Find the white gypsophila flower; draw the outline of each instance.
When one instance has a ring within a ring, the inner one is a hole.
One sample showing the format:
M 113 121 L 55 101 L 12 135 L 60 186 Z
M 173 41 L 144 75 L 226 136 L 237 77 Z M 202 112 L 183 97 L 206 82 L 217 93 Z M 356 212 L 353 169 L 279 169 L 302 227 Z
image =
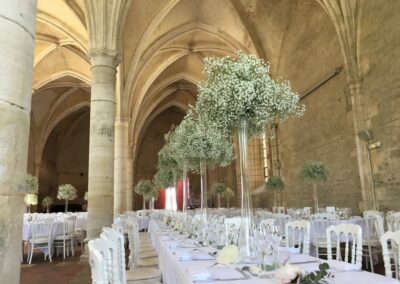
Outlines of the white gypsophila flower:
M 248 119 L 250 134 L 253 135 L 261 132 L 266 124 L 274 122 L 278 120 L 282 121 L 292 116 L 302 116 L 304 111 L 304 105 L 298 106 L 299 96 L 292 91 L 289 82 L 285 81 L 281 82 L 274 81 L 269 75 L 269 65 L 262 60 L 253 55 L 248 55 L 238 51 L 237 58 L 226 56 L 222 58 L 206 58 L 204 61 L 205 67 L 204 71 L 206 79 L 198 85 L 198 100 L 196 108 L 211 121 L 215 122 L 219 129 L 231 133 L 238 128 L 240 117 Z
M 29 206 L 30 205 L 37 205 L 38 203 L 38 196 L 35 194 L 25 194 L 24 200 L 25 204 Z
M 46 196 L 42 201 L 42 206 L 44 207 L 48 207 L 52 205 L 53 203 L 54 205 L 54 201 L 52 197 L 48 196 Z
M 70 184 L 59 185 L 57 196 L 57 199 L 64 200 L 68 199 L 69 200 L 74 200 L 77 196 L 77 191 L 75 187 Z
M 26 193 L 31 194 L 38 194 L 38 181 L 37 177 L 33 176 L 29 174 L 26 174 L 25 183 Z
M 176 128 L 170 141 L 172 150 L 173 157 L 181 164 L 185 163 L 186 167 L 191 170 L 198 170 L 200 161 L 204 161 L 209 166 L 219 165 L 227 167 L 233 159 L 233 149 L 232 142 L 225 133 L 219 130 L 214 123 L 199 115 L 196 109 L 191 109 L 178 127 Z
M 230 264 L 234 263 L 238 260 L 239 256 L 239 250 L 237 246 L 235 245 L 227 245 L 229 246 L 225 246 L 219 253 L 216 260 L 218 264 Z

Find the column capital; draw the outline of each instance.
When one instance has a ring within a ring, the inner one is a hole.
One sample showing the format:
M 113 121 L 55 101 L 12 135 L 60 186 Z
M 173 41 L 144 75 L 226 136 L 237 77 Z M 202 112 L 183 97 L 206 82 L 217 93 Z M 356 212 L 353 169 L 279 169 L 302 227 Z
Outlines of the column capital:
M 111 50 L 107 50 L 106 48 L 102 49 L 91 49 L 88 54 L 89 57 L 91 62 L 91 66 L 105 66 L 115 68 L 119 64 L 121 60 L 120 59 L 116 52 Z

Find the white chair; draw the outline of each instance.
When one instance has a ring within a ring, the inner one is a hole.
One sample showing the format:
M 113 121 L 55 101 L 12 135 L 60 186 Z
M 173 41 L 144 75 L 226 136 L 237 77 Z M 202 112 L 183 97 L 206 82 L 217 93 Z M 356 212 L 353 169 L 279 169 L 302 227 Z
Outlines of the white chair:
M 27 261 L 31 264 L 34 249 L 38 249 L 44 252 L 44 258 L 46 261 L 46 256 L 48 252 L 49 257 L 49 261 L 52 262 L 52 246 L 51 242 L 52 230 L 52 223 L 47 221 L 43 222 L 34 222 L 30 225 L 31 227 L 31 235 L 27 242 L 28 246 L 28 250 Z
M 263 232 L 267 233 L 266 232 L 272 231 L 271 230 L 275 223 L 275 219 L 271 218 L 266 219 L 262 220 L 261 220 L 260 224 L 260 228 Z
M 278 226 L 279 230 L 283 236 L 285 233 L 286 223 L 291 221 L 292 220 L 290 215 L 284 214 L 274 214 L 275 222 L 275 226 Z
M 335 207 L 333 206 L 328 206 L 330 207 L 326 207 L 326 213 L 336 214 L 334 213 L 336 213 Z
M 154 280 L 159 282 L 161 279 L 161 273 L 158 269 L 150 267 L 142 268 L 134 268 L 128 271 L 125 270 L 125 260 L 124 237 L 122 234 L 118 232 L 114 229 L 108 228 L 103 228 L 103 233 L 101 234 L 101 238 L 110 240 L 117 245 L 116 250 L 118 261 L 118 268 L 119 278 L 122 282 L 120 283 L 127 283 L 136 284 L 143 283 L 143 281 L 147 281 Z
M 316 213 L 311 215 L 310 218 L 313 220 L 321 219 L 330 220 L 339 220 L 339 216 L 335 213 L 334 212 L 332 213 Z
M 241 217 L 235 217 L 231 218 L 225 218 L 224 221 L 225 232 L 226 240 L 226 245 L 235 244 L 237 244 L 238 241 L 239 231 L 241 224 Z
M 83 252 L 84 250 L 84 244 L 85 234 L 86 234 L 84 226 L 85 224 L 85 218 L 82 216 L 78 216 L 75 221 L 75 224 L 73 236 L 73 243 L 76 248 L 77 244 L 80 244 Z
M 380 240 L 381 241 L 385 270 L 385 276 L 393 278 L 400 280 L 400 273 L 399 275 L 400 267 L 400 230 L 394 232 L 389 231 L 383 234 Z M 393 263 L 390 261 L 393 260 Z
M 96 243 L 92 240 L 88 242 L 89 252 L 89 262 L 91 269 L 92 284 L 109 284 L 108 278 L 107 267 L 105 260 L 95 244 Z
M 73 257 L 74 255 L 74 247 L 73 243 L 75 226 L 75 217 L 68 217 L 64 219 L 63 224 L 63 233 L 60 235 L 56 235 L 54 239 L 53 246 L 56 250 L 56 254 L 58 257 L 59 253 L 59 249 L 63 248 L 63 259 L 65 259 L 66 255 L 69 256 L 69 250 L 71 250 L 71 253 Z
M 328 260 L 332 260 L 332 232 L 336 238 L 336 260 L 340 261 L 349 262 L 356 265 L 360 270 L 362 266 L 362 230 L 359 225 L 351 224 L 341 224 L 334 226 L 329 226 L 326 230 L 327 242 L 327 246 Z M 344 260 L 342 259 L 340 246 L 343 241 L 345 244 Z M 351 258 L 349 258 L 349 243 L 351 239 Z
M 327 255 L 327 243 L 326 230 L 331 224 L 332 226 L 332 220 L 330 220 L 323 218 L 312 218 L 311 223 L 311 229 L 312 235 L 311 242 L 315 245 L 316 249 L 316 255 L 318 258 L 322 255 Z M 321 253 L 321 249 L 325 249 L 325 253 Z
M 151 245 L 142 246 L 141 248 L 140 242 L 137 222 L 128 219 L 128 228 L 129 248 L 130 252 L 129 261 L 129 268 L 131 269 L 135 267 L 149 267 L 158 265 L 158 257 L 150 257 L 147 255 L 143 258 L 140 256 L 149 250 L 146 249 L 152 249 Z
M 398 230 L 400 230 L 400 212 L 394 212 L 388 215 L 387 216 L 387 223 L 388 231 L 390 231 L 394 232 Z
M 310 222 L 305 220 L 298 220 L 296 221 L 288 222 L 285 227 L 286 245 L 287 248 L 293 248 L 298 247 L 300 253 L 309 255 L 310 249 Z
M 384 216 L 382 212 L 374 211 L 365 211 L 363 214 L 364 216 L 366 232 L 365 232 L 363 240 L 363 246 L 366 247 L 363 251 L 364 256 L 368 258 L 367 265 L 370 264 L 371 268 L 371 272 L 374 273 L 374 264 L 373 259 L 374 255 L 378 260 L 378 255 L 382 252 L 381 247 L 380 238 L 384 232 L 384 223 L 383 216 Z

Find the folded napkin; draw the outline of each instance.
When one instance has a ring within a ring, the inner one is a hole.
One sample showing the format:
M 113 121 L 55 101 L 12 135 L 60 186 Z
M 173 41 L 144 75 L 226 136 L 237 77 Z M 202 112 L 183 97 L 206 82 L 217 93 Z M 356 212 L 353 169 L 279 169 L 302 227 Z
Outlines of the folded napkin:
M 188 270 L 189 274 L 191 275 L 192 281 L 196 282 L 197 281 L 204 281 L 211 280 L 212 278 L 212 274 L 207 269 L 203 268 L 190 267 Z
M 181 252 L 177 253 L 177 257 L 179 261 L 198 260 L 210 260 L 215 259 L 214 257 L 207 253 L 202 251 L 196 250 L 189 252 Z
M 335 270 L 342 271 L 349 271 L 360 270 L 360 267 L 354 264 L 349 263 L 335 260 L 327 260 L 326 263 L 328 263 L 329 267 Z

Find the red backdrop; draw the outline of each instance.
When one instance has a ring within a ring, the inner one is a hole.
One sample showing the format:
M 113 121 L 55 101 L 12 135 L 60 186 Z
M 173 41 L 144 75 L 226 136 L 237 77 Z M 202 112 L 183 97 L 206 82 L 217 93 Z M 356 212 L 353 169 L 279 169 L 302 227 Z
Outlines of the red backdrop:
M 177 184 L 176 192 L 176 196 L 177 208 L 180 212 L 182 210 L 183 196 L 183 180 L 179 180 Z M 164 189 L 160 189 L 159 192 L 158 198 L 155 203 L 155 208 L 158 209 L 165 209 L 165 204 L 166 190 Z

